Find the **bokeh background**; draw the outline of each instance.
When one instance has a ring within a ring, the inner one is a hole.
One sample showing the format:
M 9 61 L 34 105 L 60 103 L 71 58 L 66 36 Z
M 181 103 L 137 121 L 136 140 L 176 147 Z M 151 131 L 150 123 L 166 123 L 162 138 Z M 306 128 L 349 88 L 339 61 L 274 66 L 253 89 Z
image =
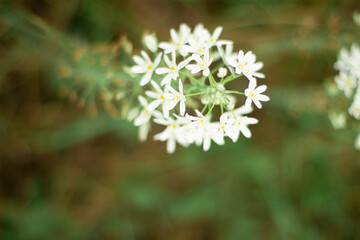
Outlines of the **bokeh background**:
M 313 239 L 360 239 L 360 153 L 352 146 L 357 132 L 350 130 L 334 130 L 328 119 L 328 111 L 331 105 L 324 86 L 337 73 L 332 69 L 339 49 L 359 39 L 352 18 L 353 10 L 360 10 L 360 3 L 356 0 L 222 0 L 122 0 L 8 0 L 0 2 L 0 239 L 85 239 L 166 240 Z M 169 40 L 169 28 L 177 28 L 182 21 L 193 27 L 200 21 L 211 30 L 220 25 L 224 27 L 223 38 L 234 40 L 236 50 L 253 51 L 264 64 L 265 81 L 271 101 L 252 114 L 261 122 L 251 128 L 254 136 L 250 139 L 241 139 L 236 143 L 227 142 L 224 146 L 213 145 L 208 153 L 197 147 L 178 148 L 174 155 L 167 155 L 164 143 L 152 140 L 152 135 L 162 129 L 154 128 L 147 142 L 137 141 L 137 129 L 110 107 L 105 108 L 87 109 L 81 104 L 61 98 L 56 83 L 61 81 L 52 70 L 71 43 L 92 47 L 112 44 L 125 35 L 133 44 L 135 53 L 141 49 L 141 38 L 144 31 L 155 32 L 160 40 Z

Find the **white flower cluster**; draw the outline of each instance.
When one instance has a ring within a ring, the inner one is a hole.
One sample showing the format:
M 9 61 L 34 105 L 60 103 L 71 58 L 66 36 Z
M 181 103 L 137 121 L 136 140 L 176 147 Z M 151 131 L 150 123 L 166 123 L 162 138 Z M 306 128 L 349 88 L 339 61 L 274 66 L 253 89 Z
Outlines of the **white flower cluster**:
M 133 57 L 135 64 L 131 69 L 131 73 L 139 76 L 139 83 L 145 93 L 137 97 L 142 107 L 141 111 L 134 110 L 129 118 L 134 120 L 134 124 L 140 127 L 140 138 L 145 140 L 150 126 L 151 119 L 158 124 L 166 126 L 164 131 L 154 136 L 155 140 L 167 141 L 167 150 L 170 154 L 175 151 L 176 143 L 186 147 L 191 144 L 202 145 L 205 151 L 209 149 L 212 141 L 220 145 L 224 144 L 224 137 L 229 137 L 233 142 L 237 141 L 241 133 L 247 138 L 252 137 L 248 125 L 258 123 L 257 119 L 243 116 L 253 111 L 252 102 L 258 108 L 262 107 L 261 102 L 270 100 L 263 93 L 266 89 L 265 85 L 257 86 L 256 78 L 264 78 L 263 74 L 258 72 L 264 65 L 260 62 L 256 62 L 256 56 L 250 51 L 246 53 L 242 51 L 233 54 L 233 42 L 219 39 L 223 27 L 217 27 L 212 33 L 201 24 L 197 25 L 192 31 L 186 24 L 181 24 L 178 31 L 171 29 L 170 34 L 171 38 L 169 42 L 158 42 L 155 34 L 144 35 L 143 42 L 150 55 L 144 49 L 140 55 Z M 248 88 L 243 92 L 227 90 L 224 85 L 242 76 L 248 78 Z M 215 106 L 219 106 L 221 113 L 218 121 L 210 122 Z M 236 101 L 236 96 L 242 95 L 246 97 L 245 104 L 235 109 Z
M 346 98 L 351 102 L 347 112 L 356 120 L 360 120 L 360 48 L 354 42 L 349 51 L 346 49 L 341 49 L 336 63 L 334 64 L 334 68 L 340 72 L 335 78 L 335 82 L 339 90 L 343 92 Z M 341 128 L 345 127 L 346 119 L 343 113 L 332 113 L 328 115 L 335 128 Z M 360 150 L 360 141 L 357 140 L 355 143 L 355 147 Z M 360 139 L 360 135 L 359 135 L 357 139 Z
M 341 49 L 337 62 L 334 64 L 334 68 L 339 71 L 339 75 L 335 76 L 335 82 L 340 90 L 343 91 L 345 96 L 349 99 L 351 99 L 352 103 L 349 109 L 349 114 L 358 120 L 360 120 L 360 87 L 359 89 L 360 83 L 360 51 L 359 47 L 355 44 L 353 44 L 349 51 L 345 49 Z

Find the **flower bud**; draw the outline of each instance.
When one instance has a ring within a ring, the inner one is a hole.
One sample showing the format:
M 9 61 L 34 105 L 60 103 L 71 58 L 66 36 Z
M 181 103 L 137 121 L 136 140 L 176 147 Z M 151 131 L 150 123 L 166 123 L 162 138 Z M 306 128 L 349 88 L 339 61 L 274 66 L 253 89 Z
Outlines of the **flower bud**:
M 227 69 L 223 67 L 221 67 L 218 72 L 217 75 L 219 78 L 224 78 L 227 74 Z
M 143 37 L 143 42 L 146 47 L 152 52 L 156 52 L 158 48 L 158 42 L 155 34 L 145 34 Z

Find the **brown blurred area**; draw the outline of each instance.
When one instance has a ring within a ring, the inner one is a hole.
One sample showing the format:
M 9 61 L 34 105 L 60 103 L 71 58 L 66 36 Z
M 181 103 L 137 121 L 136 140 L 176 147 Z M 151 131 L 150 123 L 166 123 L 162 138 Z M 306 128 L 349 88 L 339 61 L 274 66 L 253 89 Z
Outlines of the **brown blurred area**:
M 246 239 L 360 239 L 360 204 L 359 153 L 354 150 L 351 132 L 334 133 L 327 119 L 328 102 L 322 83 L 334 76 L 333 63 L 340 48 L 346 42 L 356 41 L 351 34 L 351 17 L 354 9 L 360 9 L 359 1 L 301 1 L 169 0 L 135 0 L 129 1 L 101 0 L 19 0 L 2 2 L 40 19 L 52 28 L 73 40 L 93 44 L 113 42 L 125 34 L 133 44 L 135 54 L 141 50 L 141 37 L 144 31 L 155 32 L 160 40 L 169 40 L 169 28 L 177 28 L 183 21 L 192 27 L 201 22 L 211 30 L 220 25 L 224 27 L 222 38 L 233 40 L 235 49 L 252 50 L 264 64 L 265 83 L 268 87 L 271 101 L 263 110 L 252 113 L 261 122 L 251 129 L 254 137 L 221 146 L 213 146 L 209 152 L 204 153 L 201 148 L 193 147 L 187 149 L 179 147 L 174 155 L 167 155 L 164 142 L 156 142 L 151 137 L 162 129 L 155 127 L 146 142 L 137 141 L 137 129 L 130 124 L 118 122 L 108 115 L 98 118 L 89 116 L 86 110 L 60 98 L 49 80 L 49 60 L 59 54 L 52 44 L 45 44 L 36 36 L 30 41 L 25 35 L 31 35 L 32 29 L 15 30 L 20 37 L 8 34 L 14 29 L 3 22 L 0 15 L 0 239 L 170 239 L 179 240 Z M 44 141 L 60 142 L 64 145 L 44 149 Z M 92 131 L 99 124 L 107 125 L 101 129 Z

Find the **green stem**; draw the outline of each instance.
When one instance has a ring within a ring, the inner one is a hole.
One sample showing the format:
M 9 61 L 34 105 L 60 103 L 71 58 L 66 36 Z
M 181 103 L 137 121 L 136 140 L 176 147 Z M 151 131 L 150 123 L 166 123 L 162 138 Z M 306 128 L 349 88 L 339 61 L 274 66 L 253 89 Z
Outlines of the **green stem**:
M 186 76 L 191 80 L 200 85 L 202 85 L 200 81 L 195 78 L 191 75 L 182 71 L 180 72 L 179 70 L 179 73 L 185 75 Z
M 238 78 L 242 76 L 242 74 L 238 75 L 233 74 L 233 75 L 230 76 L 224 79 L 226 80 L 222 81 L 225 82 L 222 84 L 225 84 Z
M 185 97 L 189 97 L 199 95 L 204 94 L 204 92 L 197 92 L 199 93 L 186 94 Z
M 201 112 L 201 113 L 205 113 L 204 112 L 208 106 L 208 104 L 206 104 L 203 108 Z
M 225 91 L 226 94 L 230 93 L 242 95 L 246 95 L 244 93 L 237 91 Z
M 212 105 L 207 114 L 208 116 L 210 114 L 215 105 L 216 104 L 212 104 Z

